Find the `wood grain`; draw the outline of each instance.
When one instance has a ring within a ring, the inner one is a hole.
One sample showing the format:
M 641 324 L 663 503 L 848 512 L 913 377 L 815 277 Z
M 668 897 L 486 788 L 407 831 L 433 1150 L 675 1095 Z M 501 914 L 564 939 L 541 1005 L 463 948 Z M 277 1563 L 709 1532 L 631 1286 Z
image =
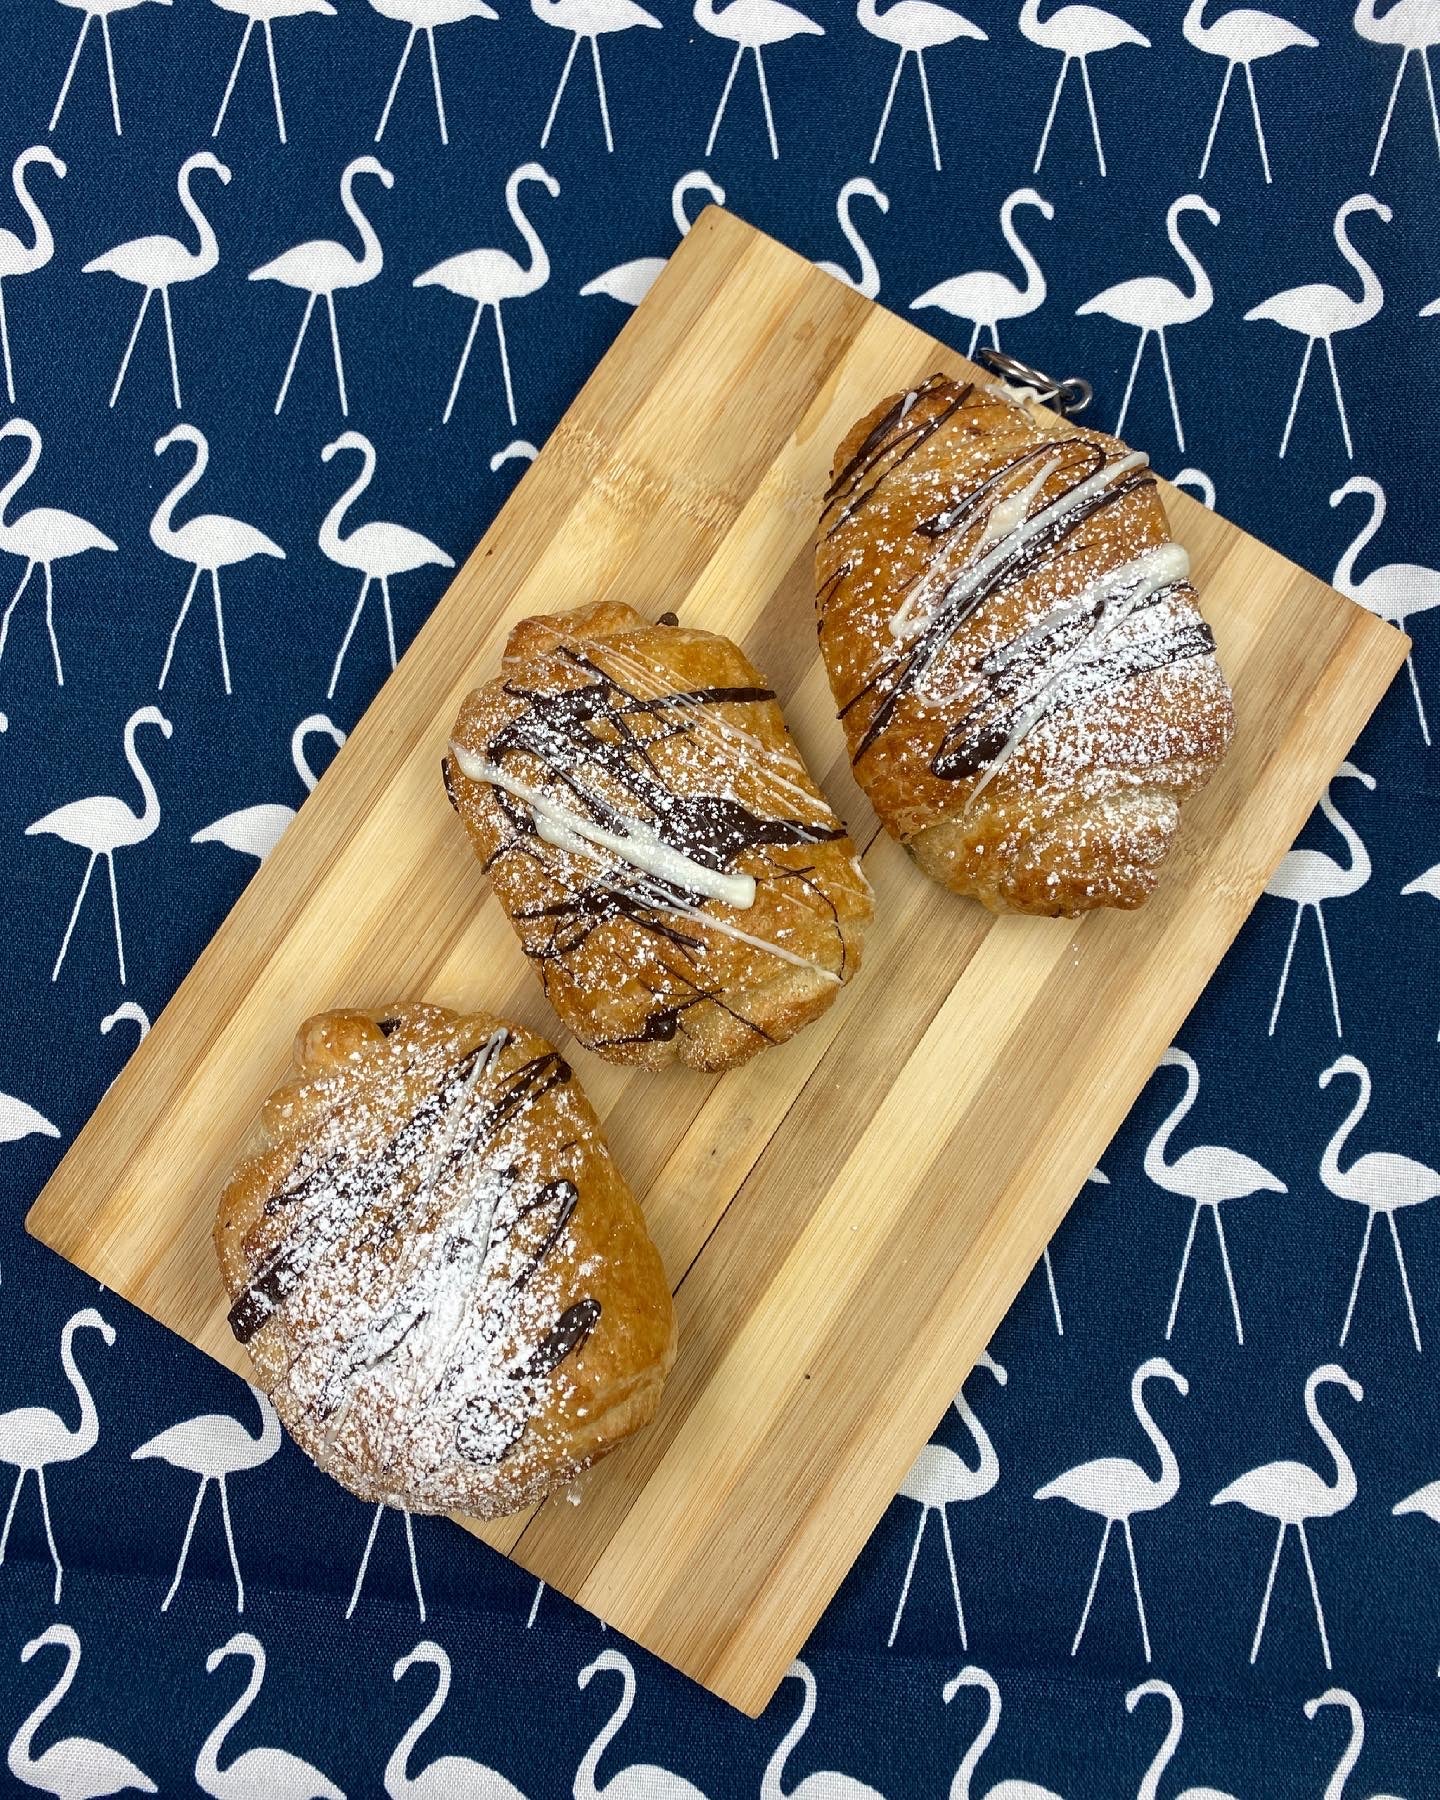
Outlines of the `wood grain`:
M 725 1078 L 625 1071 L 567 1046 L 644 1205 L 678 1298 L 682 1351 L 657 1423 L 588 1476 L 582 1500 L 483 1528 L 482 1537 L 748 1713 L 762 1708 L 1403 658 L 1405 638 L 1188 498 L 1164 491 L 1236 694 L 1236 744 L 1220 778 L 1187 810 L 1176 854 L 1145 910 L 1069 922 L 995 918 L 927 883 L 883 833 L 851 778 L 814 639 L 810 567 L 814 525 L 834 443 L 879 396 L 964 360 L 732 217 L 710 208 L 614 345 L 319 786 L 59 1168 L 28 1218 L 34 1234 L 237 1372 L 248 1365 L 229 1332 L 209 1238 L 215 1200 L 258 1105 L 285 1065 L 294 1024 L 312 1009 L 416 995 L 510 1014 L 551 1035 L 556 1027 L 445 801 L 438 763 L 464 692 L 494 670 L 508 625 L 524 614 L 611 596 L 737 637 L 775 685 L 805 756 L 865 849 L 880 908 L 860 978 L 818 1025 Z

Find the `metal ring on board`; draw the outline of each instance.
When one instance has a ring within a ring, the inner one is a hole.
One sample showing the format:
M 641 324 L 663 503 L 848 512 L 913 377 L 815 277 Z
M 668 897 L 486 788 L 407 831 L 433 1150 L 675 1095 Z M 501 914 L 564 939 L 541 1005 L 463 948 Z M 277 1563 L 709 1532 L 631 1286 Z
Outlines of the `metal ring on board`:
M 1063 416 L 1072 416 L 1084 411 L 1093 398 L 1093 387 L 1085 378 L 1071 377 L 1058 381 L 998 349 L 983 347 L 977 352 L 977 359 L 1008 382 L 1032 390 L 1037 400 L 1044 402 L 1054 401 Z

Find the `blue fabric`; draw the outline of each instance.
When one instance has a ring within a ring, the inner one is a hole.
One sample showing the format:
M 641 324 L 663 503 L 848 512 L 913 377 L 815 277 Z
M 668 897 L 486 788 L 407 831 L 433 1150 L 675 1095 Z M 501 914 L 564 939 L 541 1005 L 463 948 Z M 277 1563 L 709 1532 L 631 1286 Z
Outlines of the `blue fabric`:
M 621 1678 L 602 1668 L 582 1690 L 576 1676 L 604 1650 L 624 1651 L 637 1673 L 634 1710 L 605 1755 L 601 1785 L 633 1763 L 676 1771 L 712 1797 L 755 1792 L 803 1697 L 789 1680 L 753 1724 L 547 1592 L 529 1625 L 535 1583 L 443 1521 L 413 1525 L 425 1618 L 418 1615 L 400 1514 L 387 1514 L 354 1613 L 345 1616 L 372 1518 L 288 1447 L 228 1483 L 245 1603 L 241 1616 L 214 1490 L 195 1524 L 184 1581 L 162 1612 L 193 1502 L 196 1476 L 130 1452 L 177 1422 L 228 1413 L 259 1431 L 242 1384 L 23 1236 L 22 1214 L 132 1048 L 135 1025 L 100 1021 L 128 997 L 156 1014 L 252 873 L 254 860 L 192 835 L 240 807 L 302 799 L 288 737 L 302 717 L 352 726 L 388 670 L 381 610 L 368 603 L 330 701 L 326 689 L 359 577 L 326 559 L 319 524 L 359 458 L 320 450 L 348 425 L 373 441 L 379 472 L 355 515 L 412 526 L 459 561 L 483 532 L 524 462 L 488 458 L 516 438 L 541 443 L 627 315 L 580 288 L 613 265 L 674 247 L 670 191 L 678 175 L 705 168 L 737 211 L 809 255 L 853 266 L 835 196 L 867 174 L 853 213 L 895 307 L 971 268 L 1017 271 L 996 221 L 1001 201 L 1033 181 L 1055 212 L 1022 207 L 1015 224 L 1045 271 L 1040 310 L 1001 328 L 1010 348 L 1045 368 L 1088 375 L 1114 424 L 1136 331 L 1077 307 L 1114 283 L 1148 273 L 1191 284 L 1166 241 L 1167 209 L 1198 192 L 1180 227 L 1213 282 L 1213 304 L 1169 333 L 1182 454 L 1154 341 L 1146 346 L 1125 431 L 1167 473 L 1198 465 L 1214 478 L 1220 509 L 1329 579 L 1373 502 L 1330 498 L 1354 474 L 1381 483 L 1389 508 L 1359 574 L 1385 564 L 1440 565 L 1429 416 L 1440 366 L 1437 157 L 1422 62 L 1410 56 L 1376 172 L 1369 171 L 1403 45 L 1440 32 L 1407 0 L 1380 25 L 1329 0 L 1289 0 L 1284 12 L 1317 39 L 1253 68 L 1274 181 L 1266 185 L 1241 68 L 1203 182 L 1197 179 L 1226 60 L 1186 41 L 1180 6 L 1116 0 L 1152 44 L 1095 54 L 1089 65 L 1109 173 L 1099 176 L 1078 66 L 1072 66 L 1038 176 L 1031 171 L 1062 57 L 1020 31 L 1011 0 L 967 0 L 987 35 L 931 49 L 926 62 L 944 170 L 932 166 L 919 79 L 907 64 L 875 167 L 868 158 L 897 55 L 845 6 L 806 0 L 825 36 L 795 36 L 764 51 L 780 155 L 772 161 L 753 58 L 744 59 L 711 154 L 705 142 L 734 51 L 675 0 L 647 0 L 662 27 L 601 40 L 615 151 L 606 153 L 588 45 L 581 45 L 547 145 L 539 148 L 570 40 L 518 0 L 436 33 L 449 147 L 440 144 L 425 39 L 417 38 L 381 143 L 373 143 L 406 26 L 359 0 L 273 28 L 289 143 L 278 144 L 261 31 L 254 33 L 217 141 L 212 127 L 244 26 L 244 13 L 198 0 L 114 11 L 110 26 L 124 136 L 112 120 L 99 20 L 90 29 L 54 133 L 46 133 L 84 14 L 50 0 L 7 0 L 0 57 L 0 164 L 50 142 L 69 168 L 27 171 L 56 253 L 45 268 L 2 279 L 17 397 L 11 411 L 35 423 L 44 454 L 4 517 L 60 506 L 118 546 L 54 564 L 58 688 L 43 625 L 41 570 L 11 617 L 0 666 L 0 1406 L 57 1408 L 75 1429 L 58 1351 L 62 1327 L 96 1307 L 114 1329 L 75 1331 L 74 1357 L 98 1409 L 98 1442 L 48 1469 L 47 1500 L 64 1569 L 58 1606 L 34 1476 L 26 1479 L 0 1572 L 0 1744 L 58 1679 L 64 1652 L 21 1649 L 59 1621 L 77 1631 L 82 1655 L 74 1686 L 11 1768 L 44 1777 L 55 1738 L 94 1738 L 133 1759 L 166 1793 L 192 1790 L 197 1757 L 252 1662 L 238 1651 L 208 1674 L 205 1658 L 240 1630 L 253 1633 L 268 1659 L 260 1695 L 220 1756 L 265 1746 L 303 1756 L 353 1796 L 381 1792 L 387 1757 L 434 1687 L 435 1667 L 391 1668 L 422 1639 L 443 1646 L 452 1692 L 409 1764 L 468 1756 L 501 1770 L 531 1800 L 569 1792 Z M 1008 1382 L 978 1369 L 967 1397 L 994 1442 L 999 1481 L 975 1501 L 950 1506 L 968 1648 L 962 1649 L 940 1517 L 897 1498 L 806 1649 L 819 1708 L 783 1770 L 787 1794 L 811 1771 L 841 1771 L 890 1797 L 943 1793 L 988 1712 L 979 1686 L 941 1690 L 967 1664 L 995 1681 L 1003 1710 L 973 1791 L 1021 1775 L 1071 1799 L 1136 1792 L 1170 1714 L 1165 1700 L 1125 1694 L 1163 1676 L 1184 1702 L 1184 1734 L 1161 1791 L 1204 1782 L 1249 1797 L 1339 1793 L 1327 1782 L 1352 1732 L 1333 1685 L 1363 1708 L 1364 1745 L 1348 1791 L 1440 1796 L 1440 1513 L 1393 1516 L 1405 1497 L 1440 1478 L 1440 1200 L 1395 1214 L 1424 1350 L 1417 1353 L 1387 1215 L 1378 1213 L 1349 1333 L 1338 1345 L 1367 1213 L 1322 1178 L 1322 1153 L 1357 1091 L 1357 1076 L 1317 1079 L 1344 1052 L 1364 1065 L 1374 1096 L 1340 1163 L 1372 1151 L 1436 1165 L 1439 911 L 1403 888 L 1440 860 L 1438 757 L 1402 676 L 1354 752 L 1333 802 L 1366 847 L 1370 875 L 1323 913 L 1343 1021 L 1339 1040 L 1313 911 L 1302 918 L 1275 1034 L 1268 1027 L 1295 913 L 1280 898 L 1261 903 L 1180 1036 L 1201 1084 L 1168 1152 L 1221 1143 L 1254 1158 L 1284 1185 L 1222 1208 L 1245 1342 L 1238 1344 L 1207 1212 L 1197 1230 L 1173 1337 L 1165 1341 L 1190 1202 L 1144 1171 L 1145 1153 L 1186 1077 L 1158 1071 L 1052 1246 L 1063 1335 L 1038 1268 L 991 1347 Z M 521 251 L 502 201 L 506 177 L 536 157 L 560 185 L 522 198 L 551 258 L 544 286 L 505 308 L 518 423 L 507 418 L 491 322 L 484 322 L 449 425 L 441 419 L 471 310 L 412 278 L 454 252 L 489 243 Z M 214 620 L 202 582 L 162 695 L 155 684 L 191 570 L 146 530 L 193 453 L 153 450 L 178 417 L 207 434 L 211 467 L 188 509 L 234 514 L 285 550 L 224 576 L 232 697 L 220 688 Z M 1178 1460 L 1178 1488 L 1132 1519 L 1153 1660 L 1147 1667 L 1122 1532 L 1108 1549 L 1083 1640 L 1072 1656 L 1102 1519 L 1033 1494 L 1096 1457 L 1156 1459 L 1129 1404 L 1132 1375 L 1162 1355 L 1189 1381 L 1187 1396 L 1161 1374 L 1143 1395 Z M 128 980 L 122 990 L 103 867 L 98 865 L 57 980 L 50 980 L 85 854 L 25 827 L 63 803 L 135 788 L 121 756 L 125 722 L 157 698 L 174 736 L 143 727 L 138 752 L 156 781 L 159 828 L 116 858 Z M 312 317 L 283 411 L 273 413 L 304 293 L 245 276 L 306 239 L 354 239 L 337 183 L 351 158 L 374 152 L 395 178 L 360 177 L 356 200 L 374 223 L 385 265 L 374 281 L 340 292 L 349 420 L 340 416 L 324 305 Z M 1384 303 L 1334 346 L 1354 447 L 1347 459 L 1323 352 L 1314 355 L 1285 458 L 1277 455 L 1305 338 L 1275 323 L 1243 321 L 1256 304 L 1303 283 L 1344 283 L 1331 223 L 1342 201 L 1372 191 L 1393 212 L 1349 221 L 1358 252 L 1375 268 Z M 1305 1421 L 1311 1373 L 1338 1362 L 1360 1399 L 1319 1388 L 1319 1407 L 1354 1465 L 1356 1494 L 1323 1517 L 1324 1499 L 1294 1481 L 1335 1666 L 1327 1671 L 1298 1539 L 1287 1534 L 1258 1658 L 1249 1660 L 1277 1524 L 1272 1512 L 1210 1506 L 1227 1483 L 1277 1458 L 1299 1459 L 1336 1487 L 1331 1458 Z M 158 298 L 108 407 L 142 289 L 82 265 L 115 246 L 156 231 L 195 241 L 174 190 L 182 160 L 213 147 L 234 178 L 196 173 L 193 192 L 219 241 L 218 266 L 172 289 L 183 412 L 176 414 Z M 395 625 L 402 649 L 442 592 L 438 563 L 395 579 Z M 1434 615 L 1414 617 L 1418 691 L 1440 727 L 1440 640 Z M 1301 840 L 1336 867 L 1352 860 L 1318 814 Z M 280 1791 L 275 1764 L 240 1770 L 225 1792 Z M 975 1464 L 970 1430 L 952 1411 L 936 1441 Z M 1377 1199 L 1424 1191 L 1424 1177 L 1381 1169 Z M 964 347 L 970 324 L 935 310 L 916 315 Z M 0 604 L 25 563 L 0 536 Z M 918 1525 L 920 1548 L 894 1644 L 887 1643 Z M 0 483 L 20 464 L 18 436 L 0 439 Z M 17 1445 L 17 1422 L 0 1416 L 0 1464 Z

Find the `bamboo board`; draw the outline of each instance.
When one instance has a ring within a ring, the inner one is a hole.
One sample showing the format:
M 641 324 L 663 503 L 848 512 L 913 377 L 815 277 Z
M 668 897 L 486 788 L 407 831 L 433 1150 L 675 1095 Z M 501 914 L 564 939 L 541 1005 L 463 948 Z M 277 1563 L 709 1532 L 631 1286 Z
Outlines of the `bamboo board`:
M 616 1070 L 564 1041 L 645 1209 L 677 1297 L 682 1349 L 657 1422 L 586 1477 L 582 1500 L 476 1530 L 522 1565 L 747 1712 L 761 1710 L 1403 658 L 1405 638 L 1184 495 L 1165 490 L 1236 695 L 1236 744 L 1218 780 L 1191 806 L 1158 894 L 1140 913 L 1064 921 L 995 918 L 927 882 L 877 826 L 851 778 L 812 629 L 811 545 L 833 445 L 877 398 L 965 360 L 714 207 L 699 219 L 301 812 L 60 1166 L 27 1221 L 33 1234 L 233 1369 L 249 1369 L 229 1331 L 210 1239 L 214 1201 L 258 1105 L 284 1067 L 295 1023 L 316 1008 L 418 996 L 501 1011 L 553 1035 L 555 1024 L 442 793 L 438 763 L 465 691 L 494 670 L 508 626 L 521 615 L 611 596 L 734 636 L 776 686 L 806 759 L 862 845 L 879 906 L 860 977 L 819 1024 L 722 1079 Z

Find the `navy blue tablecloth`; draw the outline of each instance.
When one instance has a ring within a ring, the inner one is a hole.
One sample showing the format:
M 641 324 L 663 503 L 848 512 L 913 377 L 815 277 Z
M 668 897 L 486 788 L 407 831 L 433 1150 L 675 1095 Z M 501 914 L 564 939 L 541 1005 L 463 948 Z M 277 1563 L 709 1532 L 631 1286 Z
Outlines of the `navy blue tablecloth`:
M 507 1793 L 466 1762 L 497 1770 L 524 1795 L 960 1795 L 1164 1796 L 1201 1782 L 1244 1796 L 1440 1795 L 1440 1140 L 1435 1103 L 1440 1055 L 1440 624 L 1433 411 L 1440 357 L 1440 134 L 1425 56 L 1440 23 L 1425 1 L 1284 0 L 1286 17 L 1129 0 L 1103 10 L 966 0 L 971 30 L 928 5 L 777 4 L 610 0 L 401 0 L 7 0 L 0 14 L 0 169 L 23 163 L 16 200 L 0 191 L 0 278 L 11 400 L 0 414 L 0 894 L 0 1506 L 10 1506 L 0 1577 L 0 1740 L 16 1790 L 100 1794 L 143 1772 L 164 1793 Z M 622 266 L 674 247 L 674 188 L 691 214 L 714 187 L 744 216 L 967 347 L 977 323 L 1040 367 L 1093 379 L 1098 423 L 1116 424 L 1141 338 L 1125 434 L 1247 528 L 1390 617 L 1411 612 L 1416 654 L 1189 1021 L 977 1369 L 763 1718 L 751 1723 L 441 1521 L 375 1515 L 278 1442 L 246 1386 L 23 1236 L 24 1210 L 256 866 L 254 861 L 389 671 L 384 608 L 373 589 L 334 676 L 362 573 L 327 554 L 326 515 L 374 452 L 374 476 L 345 522 L 394 520 L 437 548 L 389 584 L 401 650 L 618 329 L 646 273 Z M 455 386 L 474 308 L 421 273 L 489 244 L 531 272 L 503 313 L 514 418 L 489 317 Z M 211 581 L 186 519 L 232 518 L 222 583 L 226 694 Z M 209 466 L 172 518 L 158 508 L 203 450 Z

